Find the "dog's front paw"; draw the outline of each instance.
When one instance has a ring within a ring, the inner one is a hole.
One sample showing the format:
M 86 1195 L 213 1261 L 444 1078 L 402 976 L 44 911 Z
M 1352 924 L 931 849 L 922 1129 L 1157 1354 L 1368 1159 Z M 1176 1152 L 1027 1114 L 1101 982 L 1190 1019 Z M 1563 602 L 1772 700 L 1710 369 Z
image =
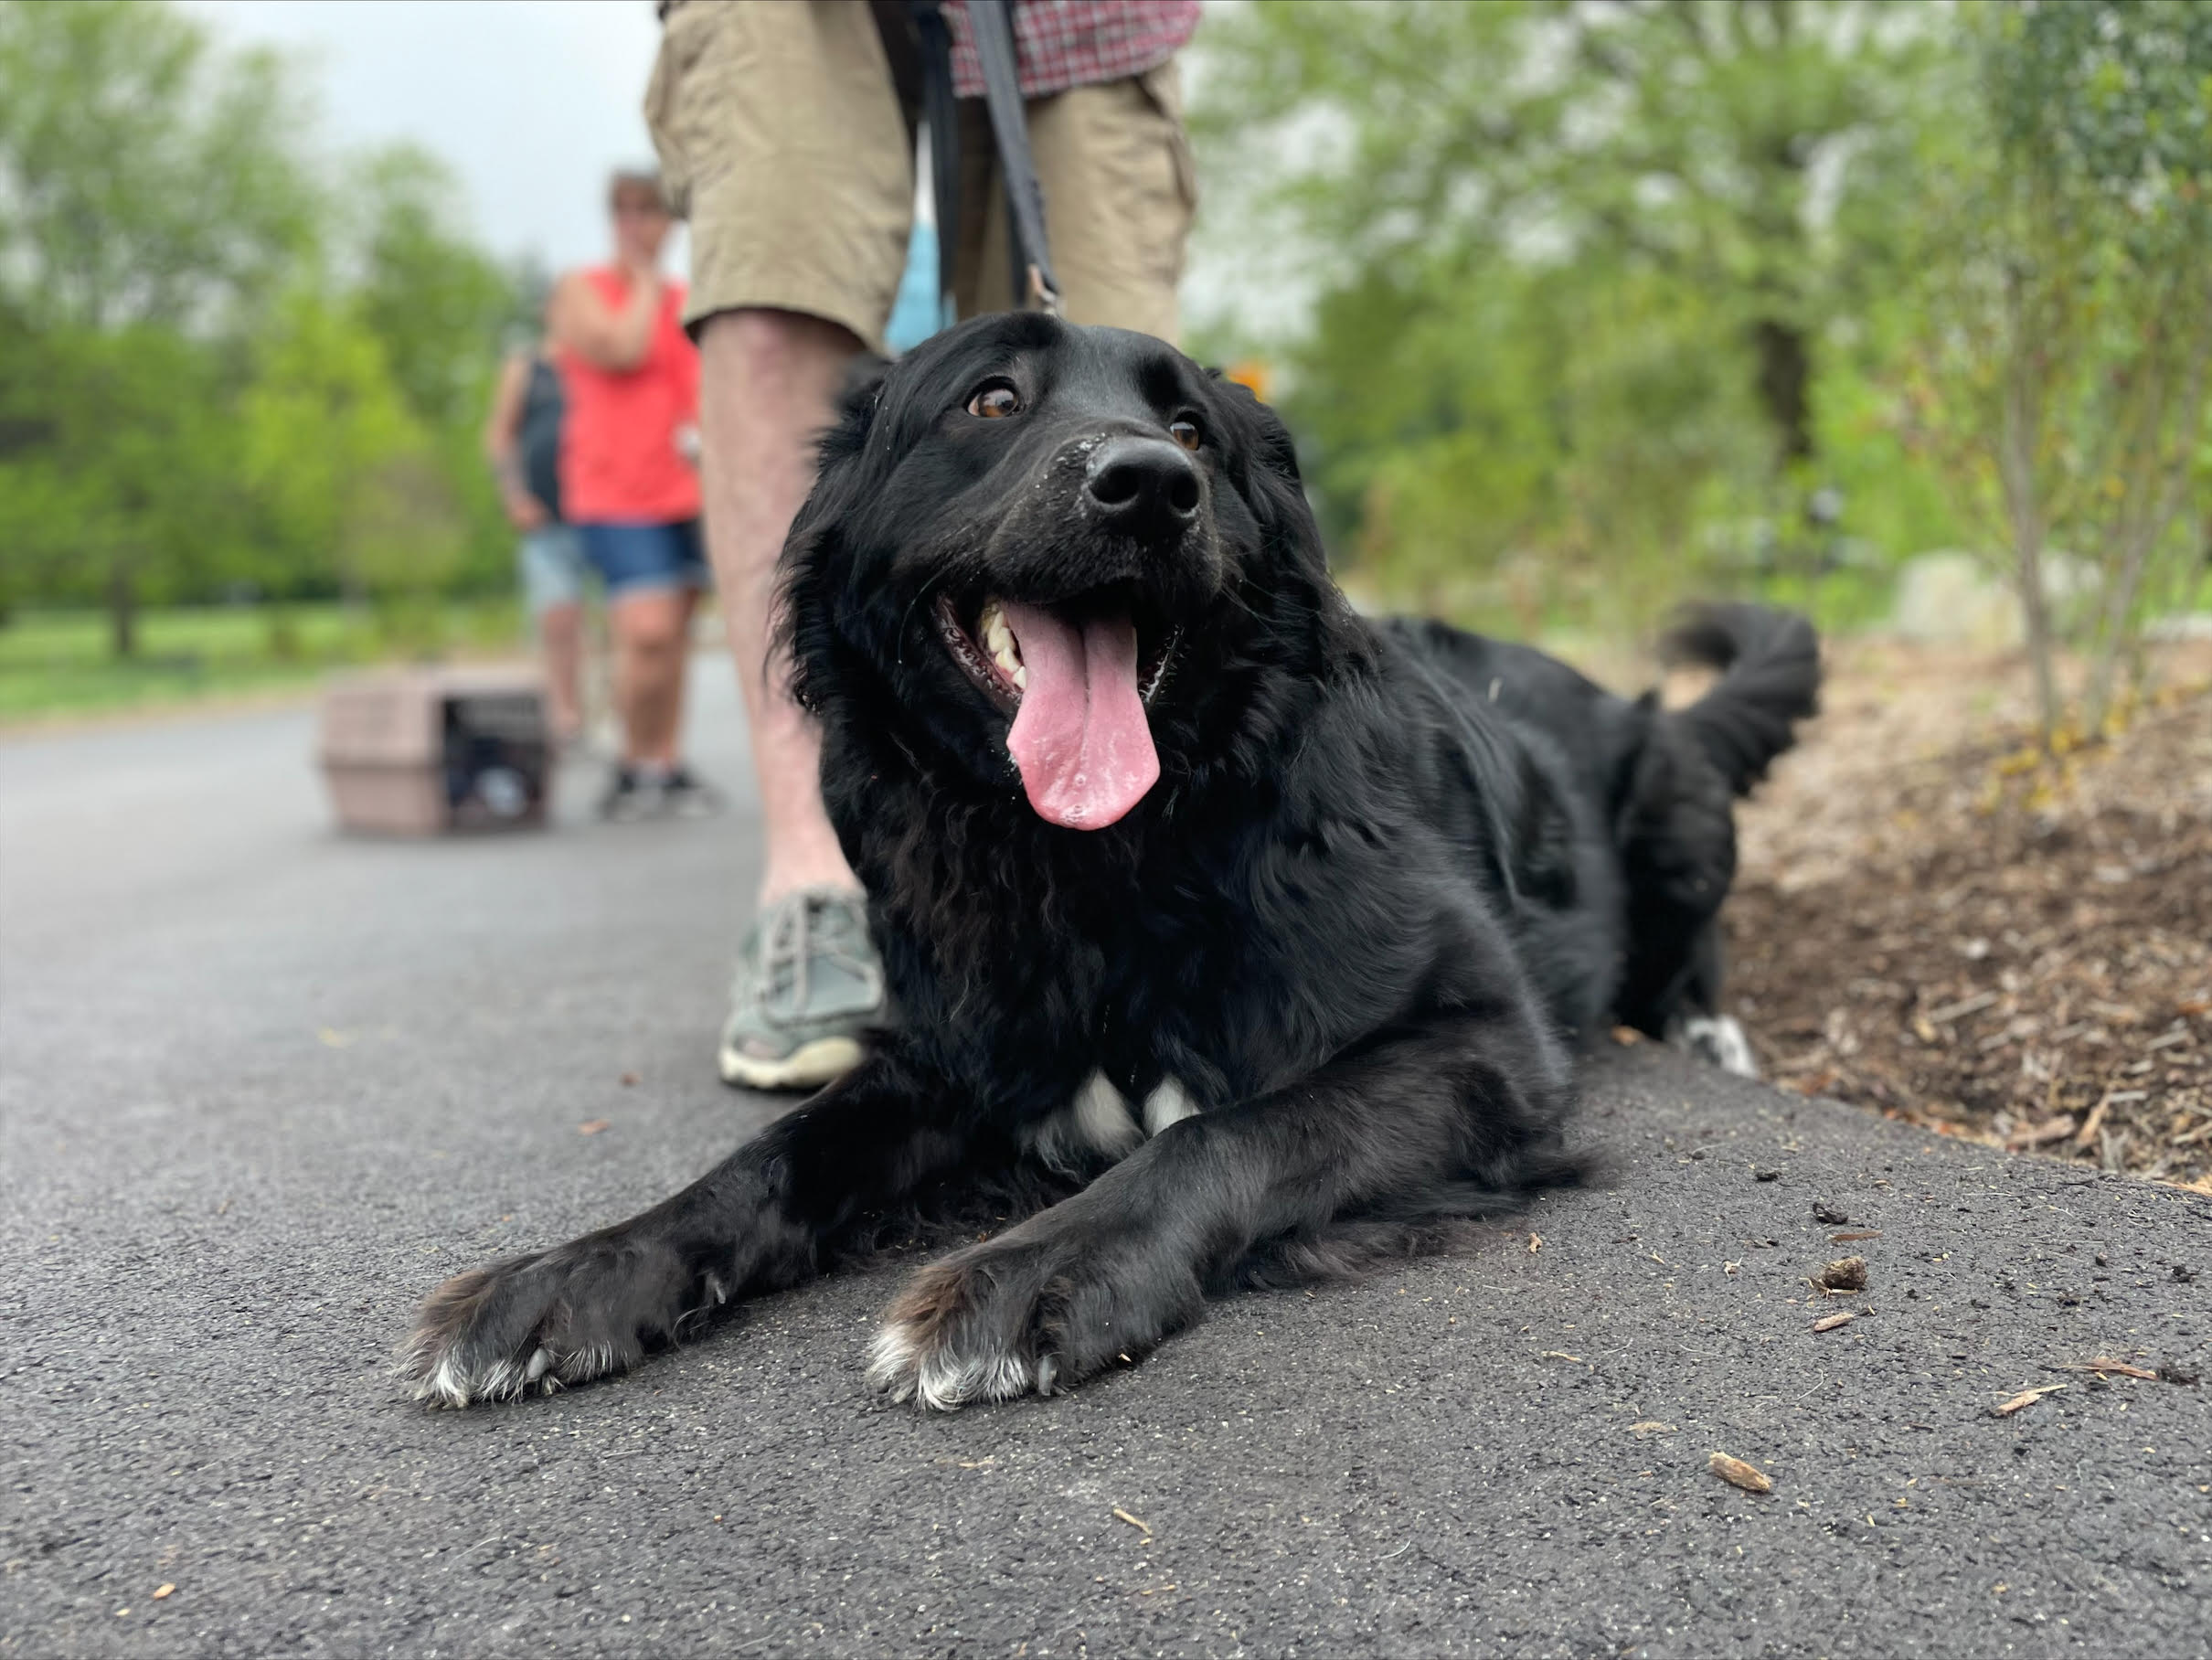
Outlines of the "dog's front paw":
M 599 1235 L 458 1275 L 430 1294 L 400 1354 L 399 1368 L 417 1399 L 460 1408 L 475 1401 L 511 1399 L 625 1370 L 649 1348 L 671 1342 L 686 1314 L 724 1300 L 722 1286 L 689 1269 L 677 1250 L 664 1241 L 613 1233 Z
M 1729 1015 L 1680 1017 L 1669 1023 L 1665 1037 L 1668 1044 L 1735 1075 L 1756 1080 L 1760 1075 L 1757 1061 L 1748 1037 L 1739 1022 Z
M 917 1272 L 889 1309 L 872 1347 L 867 1379 L 894 1399 L 947 1411 L 977 1400 L 1002 1400 L 1069 1388 L 1111 1365 L 1136 1359 L 1192 1317 L 1203 1302 L 1200 1285 L 1186 1265 L 1146 1259 L 1144 1249 L 1025 1224 L 998 1240 L 967 1248 Z

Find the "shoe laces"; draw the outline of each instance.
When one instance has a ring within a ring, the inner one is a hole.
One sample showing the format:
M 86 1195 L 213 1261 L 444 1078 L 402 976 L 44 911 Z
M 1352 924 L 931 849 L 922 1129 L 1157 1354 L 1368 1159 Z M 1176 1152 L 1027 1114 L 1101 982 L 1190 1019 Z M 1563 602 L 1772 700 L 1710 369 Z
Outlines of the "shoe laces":
M 808 889 L 779 903 L 767 916 L 761 949 L 761 974 L 756 996 L 764 1008 L 778 1005 L 788 1007 L 794 1017 L 803 1017 L 811 1001 L 813 965 L 817 959 L 832 963 L 880 995 L 881 971 L 868 948 L 866 924 L 856 896 L 839 890 Z

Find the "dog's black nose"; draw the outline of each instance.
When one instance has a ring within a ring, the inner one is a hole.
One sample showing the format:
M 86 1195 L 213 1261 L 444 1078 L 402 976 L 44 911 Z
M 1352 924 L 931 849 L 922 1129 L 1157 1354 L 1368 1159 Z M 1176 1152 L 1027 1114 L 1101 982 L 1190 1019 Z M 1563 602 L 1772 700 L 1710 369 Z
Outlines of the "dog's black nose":
M 1183 448 L 1164 440 L 1122 435 L 1103 441 L 1089 461 L 1084 489 L 1090 505 L 1111 528 L 1133 535 L 1176 534 L 1196 519 L 1202 493 L 1196 466 Z

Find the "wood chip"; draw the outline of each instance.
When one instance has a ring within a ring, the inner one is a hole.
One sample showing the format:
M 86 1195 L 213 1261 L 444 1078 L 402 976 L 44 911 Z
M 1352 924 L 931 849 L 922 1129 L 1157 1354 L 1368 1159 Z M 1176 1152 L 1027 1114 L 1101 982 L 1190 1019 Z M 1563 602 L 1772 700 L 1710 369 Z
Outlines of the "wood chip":
M 1528 1241 L 1526 1250 L 1528 1254 L 1536 1254 L 1541 1250 L 1544 1241 L 1540 1235 L 1531 1232 L 1528 1236 Z
M 1999 1001 L 1999 993 L 1988 991 L 1967 997 L 1929 1012 L 1927 1017 L 1930 1022 L 1941 1025 L 1988 1007 Z
M 2063 1384 L 2055 1384 L 2027 1389 L 2009 1399 L 1993 1409 L 1993 1415 L 2000 1417 L 2010 1416 L 2036 1403 L 2047 1394 L 2063 1390 L 2069 1386 Z
M 578 1127 L 578 1133 L 584 1135 L 593 1135 L 601 1133 L 611 1127 L 611 1122 L 602 1118 L 581 1123 Z
M 1740 1489 L 1752 1494 L 1767 1494 L 1772 1490 L 1773 1483 L 1770 1477 L 1749 1463 L 1716 1450 L 1709 1454 L 1708 1469 L 1721 1479 Z
M 2006 1140 L 2006 1146 L 2016 1149 L 2031 1148 L 2064 1139 L 2076 1133 L 2076 1122 L 2070 1114 L 2063 1114 L 2037 1124 L 2024 1126 L 2015 1129 Z
M 157 1601 L 165 1600 L 174 1594 L 176 1588 L 174 1583 L 165 1582 L 152 1592 L 153 1599 Z
M 2080 1364 L 2071 1369 L 2104 1374 L 2114 1374 L 2140 1379 L 2157 1380 L 2161 1375 L 2156 1369 L 2144 1367 L 2100 1355 Z
M 1816 1287 L 1828 1292 L 1858 1292 L 1866 1290 L 1868 1281 L 1867 1264 L 1865 1258 L 1854 1255 L 1830 1261 L 1812 1279 Z
M 1640 1438 L 1650 1433 L 1670 1433 L 1675 1431 L 1676 1425 L 1658 1421 L 1641 1421 L 1629 1426 L 1630 1431 Z
M 1643 1041 L 1643 1035 L 1632 1027 L 1625 1026 L 1616 1026 L 1611 1029 L 1611 1038 L 1615 1044 L 1623 1047 L 1629 1047 Z
M 1842 1312 L 1822 1317 L 1813 1322 L 1811 1330 L 1815 1333 L 1822 1333 L 1840 1328 L 1851 1323 L 1856 1316 L 1852 1313 Z
M 1837 1232 L 1830 1235 L 1831 1243 L 1851 1242 L 1881 1238 L 1881 1230 L 1871 1229 Z
M 1138 1528 L 1149 1538 L 1152 1531 L 1147 1523 L 1139 1517 L 1116 1506 L 1111 1512 L 1114 1517 Z
M 1588 1364 L 1582 1357 L 1560 1351 L 1543 1351 L 1539 1357 L 1561 1359 L 1579 1364 Z
M 2104 1123 L 2112 1101 L 2112 1091 L 2108 1089 L 2091 1110 L 2075 1136 L 2073 1144 L 2078 1149 L 2084 1149 L 2093 1144 Z

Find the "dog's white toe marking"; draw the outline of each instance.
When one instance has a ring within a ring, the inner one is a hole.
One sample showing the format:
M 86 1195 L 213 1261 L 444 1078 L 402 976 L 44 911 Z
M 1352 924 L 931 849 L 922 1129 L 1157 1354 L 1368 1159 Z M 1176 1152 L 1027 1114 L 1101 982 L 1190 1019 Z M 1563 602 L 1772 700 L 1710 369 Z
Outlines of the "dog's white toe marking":
M 1705 1059 L 1731 1074 L 1754 1079 L 1760 1076 L 1756 1059 L 1742 1027 L 1733 1016 L 1721 1015 L 1681 1019 L 1672 1023 L 1666 1037 L 1672 1045 Z
M 916 1391 L 923 1404 L 938 1410 L 952 1410 L 976 1399 L 1005 1400 L 1030 1392 L 1035 1370 L 1026 1358 L 1005 1352 L 962 1356 L 941 1351 L 925 1357 L 918 1373 Z
M 1098 1155 L 1117 1162 L 1138 1146 L 1144 1137 L 1126 1100 L 1102 1072 L 1094 1071 L 1067 1106 L 1041 1122 L 1033 1132 L 1032 1148 L 1043 1164 L 1068 1176 L 1080 1177 Z
M 908 1322 L 887 1321 L 872 1342 L 867 1377 L 868 1383 L 899 1402 L 914 1401 L 928 1409 L 951 1412 L 974 1400 L 1013 1399 L 1035 1390 L 1048 1392 L 1049 1361 L 1041 1366 L 1005 1350 L 963 1355 L 944 1345 L 927 1351 Z
M 1144 1133 L 1148 1136 L 1156 1135 L 1174 1123 L 1196 1114 L 1198 1109 L 1178 1080 L 1169 1078 L 1163 1080 L 1145 1100 L 1143 1110 Z
M 417 1399 L 432 1400 L 456 1408 L 464 1408 L 471 1403 L 473 1393 L 469 1379 L 452 1356 L 442 1357 L 416 1389 Z
M 896 1401 L 910 1400 L 915 1391 L 916 1347 L 913 1336 L 904 1322 L 888 1322 L 879 1328 L 871 1344 L 866 1376 L 869 1386 L 887 1393 Z

